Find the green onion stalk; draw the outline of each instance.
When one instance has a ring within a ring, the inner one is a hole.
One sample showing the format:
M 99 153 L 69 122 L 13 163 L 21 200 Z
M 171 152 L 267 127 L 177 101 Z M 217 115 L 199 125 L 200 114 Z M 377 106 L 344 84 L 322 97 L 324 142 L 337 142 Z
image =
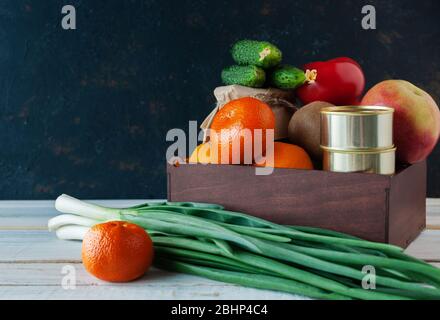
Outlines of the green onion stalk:
M 318 228 L 281 225 L 242 213 L 226 210 L 223 206 L 209 203 L 152 201 L 126 208 L 111 208 L 85 202 L 63 194 L 56 201 L 55 206 L 62 214 L 49 220 L 48 224 L 49 230 L 55 231 L 58 238 L 68 240 L 82 240 L 89 229 L 96 224 L 117 220 L 134 223 L 145 229 L 152 239 L 155 250 L 155 266 L 166 270 L 191 274 L 219 281 L 257 288 L 297 294 L 319 299 L 357 299 L 380 300 L 440 299 L 440 269 L 405 254 L 402 248 L 392 245 L 368 241 L 338 232 Z M 373 276 L 363 272 L 364 265 L 373 265 L 375 272 Z M 367 276 L 376 283 L 373 289 L 364 288 Z

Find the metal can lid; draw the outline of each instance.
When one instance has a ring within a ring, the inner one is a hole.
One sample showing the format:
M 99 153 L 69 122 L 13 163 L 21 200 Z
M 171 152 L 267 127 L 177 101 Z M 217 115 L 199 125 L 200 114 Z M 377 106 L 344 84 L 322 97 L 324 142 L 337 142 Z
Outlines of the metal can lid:
M 335 106 L 331 107 L 326 107 L 320 110 L 321 114 L 344 115 L 352 115 L 356 116 L 369 115 L 387 114 L 395 112 L 393 108 L 385 106 Z
M 385 153 L 394 152 L 396 151 L 396 147 L 394 145 L 388 148 L 367 148 L 361 149 L 363 148 L 355 149 L 347 149 L 333 148 L 321 145 L 320 146 L 322 149 L 330 152 L 339 153 L 361 154 L 372 154 Z

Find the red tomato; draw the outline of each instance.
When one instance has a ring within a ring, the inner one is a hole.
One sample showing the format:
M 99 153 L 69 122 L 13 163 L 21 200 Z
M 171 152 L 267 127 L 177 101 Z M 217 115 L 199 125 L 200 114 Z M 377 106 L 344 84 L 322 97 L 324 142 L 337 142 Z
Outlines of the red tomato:
M 351 58 L 345 57 L 340 57 L 334 59 L 322 62 L 320 61 L 307 64 L 302 68 L 306 73 L 307 80 L 305 84 L 297 89 L 297 95 L 305 105 L 314 101 L 323 101 L 331 103 L 335 105 L 354 105 L 359 103 L 359 99 L 365 87 L 365 78 L 362 70 L 359 64 Z

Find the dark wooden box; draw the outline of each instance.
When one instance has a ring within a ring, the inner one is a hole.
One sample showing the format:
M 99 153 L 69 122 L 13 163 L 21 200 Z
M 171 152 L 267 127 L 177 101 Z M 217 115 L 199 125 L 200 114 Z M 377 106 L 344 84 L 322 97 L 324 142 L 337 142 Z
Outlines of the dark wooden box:
M 271 175 L 263 176 L 255 176 L 255 168 L 250 166 L 222 165 L 182 164 L 178 166 L 168 165 L 168 201 L 192 201 L 218 203 L 231 210 L 243 212 L 282 224 L 300 225 L 320 227 L 348 233 L 369 240 L 390 243 L 406 248 L 426 226 L 426 162 L 421 162 L 400 170 L 395 176 L 357 173 L 338 173 L 314 170 L 275 169 Z

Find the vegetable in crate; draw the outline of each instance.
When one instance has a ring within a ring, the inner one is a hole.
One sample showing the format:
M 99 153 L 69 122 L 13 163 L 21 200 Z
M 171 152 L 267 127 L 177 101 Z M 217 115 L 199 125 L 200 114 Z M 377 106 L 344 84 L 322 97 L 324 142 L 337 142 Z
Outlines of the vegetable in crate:
M 281 62 L 282 58 L 282 54 L 280 50 L 274 45 L 268 42 L 263 41 L 247 40 L 242 40 L 235 43 L 230 51 L 235 62 L 240 65 L 254 65 L 265 69 L 277 66 Z
M 247 286 L 299 294 L 321 299 L 440 299 L 440 269 L 404 254 L 401 248 L 391 245 L 366 241 L 347 235 L 329 230 L 307 227 L 281 225 L 241 213 L 225 210 L 222 206 L 204 203 L 153 201 L 127 208 L 108 208 L 83 202 L 62 194 L 55 202 L 56 210 L 66 213 L 49 220 L 48 227 L 62 239 L 82 239 L 90 227 L 103 221 L 118 220 L 134 223 L 143 228 L 151 235 L 156 256 L 154 262 L 155 266 L 169 270 L 197 275 L 211 279 Z M 375 267 L 376 290 L 364 290 L 361 284 L 365 276 L 361 269 L 367 264 Z
M 365 78 L 362 70 L 359 64 L 351 58 L 345 57 L 342 57 L 322 62 L 320 61 L 307 64 L 303 67 L 306 75 L 306 83 L 297 89 L 297 94 L 301 101 L 306 104 L 316 101 L 323 101 L 337 105 L 357 105 L 365 86 Z
M 295 67 L 288 65 L 284 65 L 276 68 L 270 72 L 269 76 L 269 80 L 270 84 L 277 88 L 282 89 L 294 89 L 304 84 L 306 79 L 304 71 Z
M 256 66 L 242 66 L 234 65 L 229 67 L 224 68 L 221 74 L 221 77 L 224 84 L 228 85 L 232 85 L 234 84 L 258 88 L 263 86 L 266 79 L 266 75 L 264 70 Z
M 320 112 L 322 108 L 334 106 L 332 104 L 320 101 L 315 101 L 300 108 L 291 118 L 288 127 L 288 131 L 289 141 L 302 147 L 316 160 L 322 160 L 322 150 L 320 145 L 321 135 L 320 129 L 321 117 Z

